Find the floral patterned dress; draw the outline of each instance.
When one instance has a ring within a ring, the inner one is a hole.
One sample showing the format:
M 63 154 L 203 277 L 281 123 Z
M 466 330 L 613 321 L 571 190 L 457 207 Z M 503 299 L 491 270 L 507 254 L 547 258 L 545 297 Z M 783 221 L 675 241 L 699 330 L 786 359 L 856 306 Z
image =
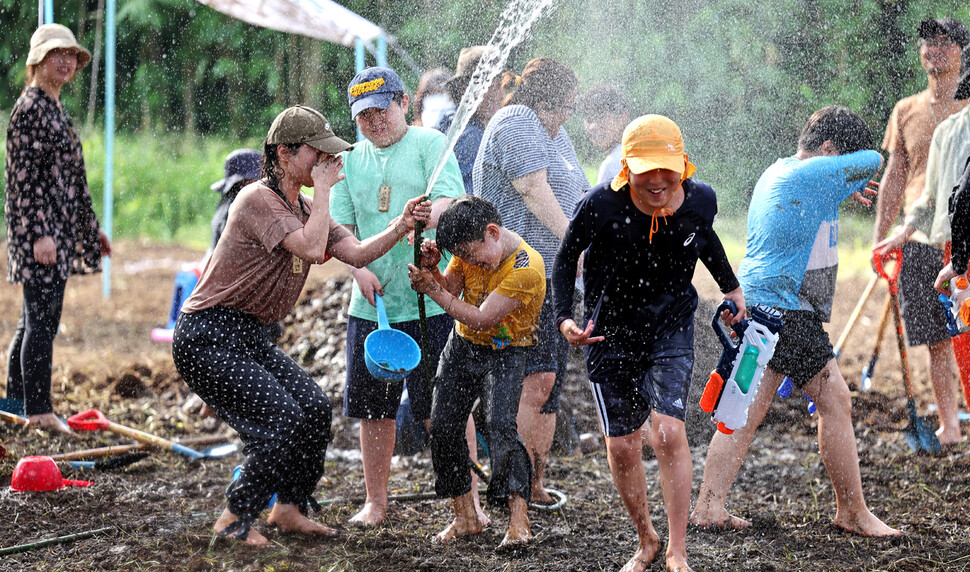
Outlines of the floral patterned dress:
M 29 87 L 19 98 L 13 110 L 7 133 L 5 172 L 5 216 L 7 232 L 8 267 L 7 279 L 11 284 L 38 281 L 47 285 L 56 280 L 66 280 L 70 275 L 95 273 L 101 270 L 100 245 L 98 239 L 99 224 L 93 209 L 87 182 L 81 144 L 68 114 L 57 101 L 39 88 Z M 34 242 L 44 236 L 53 237 L 58 257 L 54 265 L 41 265 L 34 260 L 33 249 Z

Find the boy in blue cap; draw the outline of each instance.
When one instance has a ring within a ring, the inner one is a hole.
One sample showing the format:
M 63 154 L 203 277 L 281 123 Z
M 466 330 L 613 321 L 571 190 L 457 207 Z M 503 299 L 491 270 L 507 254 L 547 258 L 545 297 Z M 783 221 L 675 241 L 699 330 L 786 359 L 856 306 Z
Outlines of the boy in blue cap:
M 450 154 L 433 188 L 427 188 L 446 137 L 432 128 L 409 126 L 406 120 L 409 98 L 399 77 L 392 69 L 373 66 L 360 72 L 349 84 L 347 93 L 352 115 L 365 139 L 344 155 L 344 179 L 333 186 L 330 197 L 331 214 L 336 221 L 348 227 L 361 239 L 379 234 L 394 220 L 406 202 L 427 192 L 433 206 L 429 229 L 436 227 L 438 216 L 453 199 L 465 194 L 460 172 L 454 155 Z M 351 519 L 352 523 L 375 527 L 385 519 L 387 507 L 387 488 L 395 438 L 395 417 L 405 382 L 416 419 L 426 422 L 430 414 L 431 398 L 430 379 L 425 379 L 425 368 L 419 367 L 404 380 L 388 384 L 374 379 L 367 370 L 364 360 L 364 339 L 378 327 L 374 293 L 382 294 L 390 324 L 420 340 L 419 319 L 416 294 L 411 290 L 406 265 L 413 260 L 413 248 L 403 241 L 382 257 L 363 268 L 350 268 L 357 284 L 350 303 L 347 334 L 347 373 L 344 400 L 344 414 L 361 420 L 360 439 L 367 498 L 363 509 Z M 427 312 L 431 346 L 428 359 L 436 363 L 454 322 L 434 301 L 428 301 Z

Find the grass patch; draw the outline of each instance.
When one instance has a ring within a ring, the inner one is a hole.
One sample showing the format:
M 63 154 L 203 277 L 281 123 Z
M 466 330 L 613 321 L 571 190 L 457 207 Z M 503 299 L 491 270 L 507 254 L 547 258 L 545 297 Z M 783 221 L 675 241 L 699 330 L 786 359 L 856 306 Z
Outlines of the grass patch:
M 871 272 L 871 252 L 874 215 L 869 213 L 843 212 L 840 217 L 839 240 L 839 278 L 846 278 L 854 276 L 869 276 Z M 724 246 L 727 256 L 735 267 L 739 264 L 745 252 L 746 240 L 746 212 L 721 212 L 715 222 L 714 227 Z
M 115 238 L 146 238 L 150 240 L 202 248 L 208 245 L 211 219 L 220 196 L 208 187 L 223 176 L 223 164 L 227 154 L 238 147 L 259 147 L 259 141 L 234 141 L 218 138 L 196 136 L 179 133 L 141 133 L 137 134 L 118 134 L 115 140 L 114 163 L 114 212 L 112 233 Z M 104 209 L 105 140 L 102 131 L 82 136 L 88 180 L 96 213 L 104 224 Z M 4 159 L 5 149 L 0 147 L 0 162 Z

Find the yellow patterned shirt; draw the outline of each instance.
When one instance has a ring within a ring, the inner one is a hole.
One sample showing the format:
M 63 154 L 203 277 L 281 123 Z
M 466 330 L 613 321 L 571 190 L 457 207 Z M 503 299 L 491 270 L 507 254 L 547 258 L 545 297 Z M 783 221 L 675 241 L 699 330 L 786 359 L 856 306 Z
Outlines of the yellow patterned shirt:
M 450 272 L 464 276 L 464 289 L 462 295 L 464 301 L 479 307 L 491 292 L 521 301 L 521 305 L 488 330 L 476 330 L 460 322 L 455 325 L 459 335 L 475 344 L 492 346 L 495 350 L 508 346 L 533 346 L 537 341 L 536 331 L 540 312 L 546 293 L 545 267 L 542 257 L 523 240 L 512 255 L 503 260 L 498 269 L 493 272 L 466 263 L 454 256 L 449 263 Z

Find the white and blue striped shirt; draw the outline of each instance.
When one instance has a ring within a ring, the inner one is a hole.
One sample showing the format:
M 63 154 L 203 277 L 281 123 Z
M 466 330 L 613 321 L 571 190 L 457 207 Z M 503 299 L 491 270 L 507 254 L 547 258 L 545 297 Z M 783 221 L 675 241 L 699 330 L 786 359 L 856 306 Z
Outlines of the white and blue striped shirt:
M 570 219 L 583 193 L 590 186 L 565 129 L 561 128 L 555 139 L 550 138 L 533 109 L 522 105 L 509 105 L 499 110 L 487 124 L 473 170 L 475 194 L 495 204 L 502 217 L 503 225 L 518 234 L 547 261 L 546 268 L 547 279 L 551 275 L 553 259 L 559 247 L 560 240 L 536 218 L 526 205 L 522 197 L 514 188 L 511 181 L 545 168 L 546 177 L 565 216 Z

